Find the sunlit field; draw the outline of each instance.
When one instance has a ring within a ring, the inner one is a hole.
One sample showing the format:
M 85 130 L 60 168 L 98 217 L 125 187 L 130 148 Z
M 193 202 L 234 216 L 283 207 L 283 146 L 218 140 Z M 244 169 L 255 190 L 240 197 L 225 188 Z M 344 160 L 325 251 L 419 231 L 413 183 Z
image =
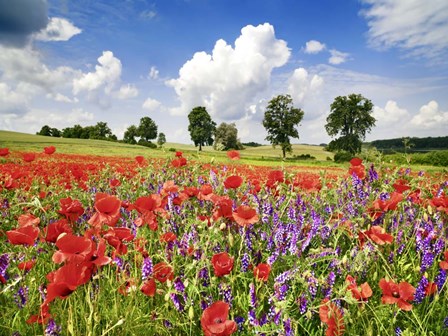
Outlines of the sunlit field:
M 20 142 L 2 137 L 0 149 L 0 187 L 1 215 L 0 248 L 0 335 L 380 335 L 448 335 L 448 294 L 446 276 L 448 268 L 448 175 L 442 172 L 431 173 L 406 167 L 382 167 L 355 158 L 347 165 L 300 167 L 291 164 L 271 167 L 252 164 L 244 159 L 249 150 L 224 152 L 219 159 L 201 159 L 201 154 L 181 148 L 176 151 L 152 150 L 135 146 L 87 140 L 85 146 L 77 138 L 75 147 L 69 139 L 58 139 L 57 146 L 50 137 Z

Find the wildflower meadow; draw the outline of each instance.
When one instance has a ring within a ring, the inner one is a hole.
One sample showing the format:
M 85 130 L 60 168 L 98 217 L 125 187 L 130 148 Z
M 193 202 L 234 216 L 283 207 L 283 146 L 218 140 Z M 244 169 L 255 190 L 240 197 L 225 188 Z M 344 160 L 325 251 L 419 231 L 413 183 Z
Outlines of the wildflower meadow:
M 168 160 L 140 156 L 133 158 L 59 154 L 52 145 L 39 153 L 22 153 L 0 148 L 0 335 L 286 335 L 448 335 L 448 293 L 446 276 L 448 269 L 448 177 L 446 173 L 428 173 L 407 168 L 393 168 L 355 158 L 344 168 L 274 168 L 246 165 L 239 162 L 241 152 L 228 152 L 228 162 L 211 164 L 196 161 L 178 151 Z

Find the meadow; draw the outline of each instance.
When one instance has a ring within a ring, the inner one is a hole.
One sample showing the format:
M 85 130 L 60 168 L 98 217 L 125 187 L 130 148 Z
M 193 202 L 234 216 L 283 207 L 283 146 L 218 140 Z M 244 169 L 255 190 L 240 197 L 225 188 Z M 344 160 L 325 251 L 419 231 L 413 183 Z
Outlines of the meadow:
M 386 165 L 354 159 L 345 165 L 326 162 L 327 153 L 320 153 L 319 163 L 262 161 L 259 157 L 277 156 L 279 149 L 269 155 L 270 148 L 253 148 L 238 152 L 216 153 L 208 149 L 200 154 L 191 147 L 175 145 L 175 152 L 90 140 L 57 139 L 0 132 L 0 195 L 1 199 L 0 256 L 0 335 L 352 335 L 448 335 L 448 294 L 446 276 L 448 268 L 448 175 L 443 170 L 428 172 L 415 167 Z

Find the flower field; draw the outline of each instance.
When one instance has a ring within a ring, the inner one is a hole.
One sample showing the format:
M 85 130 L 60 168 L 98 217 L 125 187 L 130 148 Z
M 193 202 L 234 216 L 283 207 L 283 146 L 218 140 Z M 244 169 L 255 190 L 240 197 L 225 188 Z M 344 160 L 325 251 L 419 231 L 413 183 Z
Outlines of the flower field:
M 169 160 L 142 157 L 125 158 L 58 154 L 55 147 L 49 146 L 40 153 L 19 153 L 0 148 L 0 335 L 329 335 L 448 335 L 448 175 L 441 173 L 428 174 L 407 169 L 376 169 L 374 165 L 354 158 L 347 169 L 328 168 L 322 173 L 315 167 L 306 171 L 288 167 L 283 170 L 239 164 L 239 152 L 228 152 L 228 164 L 206 164 L 192 161 L 179 151 Z

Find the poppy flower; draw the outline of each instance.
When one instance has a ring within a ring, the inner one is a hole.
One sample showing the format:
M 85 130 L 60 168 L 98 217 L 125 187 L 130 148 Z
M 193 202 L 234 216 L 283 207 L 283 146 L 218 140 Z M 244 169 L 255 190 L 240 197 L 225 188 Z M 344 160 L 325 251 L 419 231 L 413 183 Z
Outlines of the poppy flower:
M 40 222 L 40 218 L 38 218 L 31 214 L 23 214 L 19 216 L 18 221 L 19 227 L 24 227 L 30 225 L 34 226 L 38 226 Z
M 256 212 L 256 210 L 248 206 L 244 205 L 240 205 L 233 214 L 233 217 L 236 222 L 241 226 L 247 226 L 254 223 L 258 222 L 259 218 Z
M 47 146 L 49 147 L 44 147 L 44 153 L 50 155 L 54 153 L 55 153 L 56 149 L 54 146 Z
M 182 157 L 183 156 L 183 152 L 179 151 L 176 151 L 175 156 L 178 157 Z
M 172 267 L 164 262 L 160 262 L 155 265 L 154 264 L 153 270 L 154 278 L 160 282 L 163 283 L 174 278 L 174 275 Z
M 96 251 L 94 251 L 94 255 L 91 258 L 91 262 L 97 266 L 103 266 L 109 264 L 113 260 L 109 257 L 105 255 L 106 248 L 106 244 L 104 239 L 99 239 Z
M 61 219 L 57 221 L 49 224 L 46 229 L 46 234 L 45 239 L 48 243 L 49 242 L 55 243 L 60 234 L 65 233 L 72 233 L 72 229 L 69 225 L 66 219 Z
M 38 323 L 41 324 L 47 324 L 49 319 L 52 317 L 52 316 L 49 311 L 49 305 L 47 304 L 42 304 L 40 307 L 39 313 L 31 316 L 30 317 L 26 322 L 28 324 Z
M 382 290 L 382 303 L 387 304 L 397 304 L 399 308 L 406 311 L 409 311 L 413 308 L 411 303 L 414 299 L 414 295 L 416 290 L 413 286 L 406 282 L 401 282 L 397 284 L 392 281 L 388 281 L 383 278 L 379 282 L 379 286 Z
M 156 292 L 156 288 L 157 288 L 155 280 L 152 278 L 145 281 L 140 288 L 141 292 L 145 295 L 147 296 L 154 297 Z
M 225 218 L 232 219 L 233 217 L 233 208 L 232 210 L 233 203 L 232 199 L 231 199 L 227 196 L 217 196 L 212 199 L 215 205 L 215 208 L 213 214 L 213 219 L 216 220 L 222 217 Z
M 28 260 L 30 261 L 21 262 L 17 265 L 18 269 L 26 272 L 32 269 L 34 266 L 36 262 L 36 260 Z
M 120 180 L 119 180 L 115 178 L 114 178 L 110 180 L 109 183 L 109 184 L 111 188 L 115 188 L 121 185 L 121 184 Z
M 9 148 L 0 148 L 0 156 L 5 156 L 9 155 Z
M 260 263 L 253 269 L 253 273 L 256 279 L 267 282 L 266 281 L 268 280 L 271 269 L 270 265 L 265 263 Z
M 21 227 L 17 229 L 8 231 L 6 233 L 8 239 L 11 244 L 16 245 L 26 245 L 30 246 L 33 245 L 36 239 L 39 234 L 39 228 L 32 225 L 26 225 L 28 226 Z
M 280 170 L 273 170 L 269 172 L 268 177 L 268 181 L 266 184 L 270 187 L 271 187 L 276 183 L 283 183 L 284 181 L 284 173 Z
M 234 150 L 232 150 L 227 152 L 227 157 L 232 160 L 238 160 L 240 159 L 240 155 L 238 151 Z
M 167 232 L 160 237 L 160 241 L 163 242 L 172 242 L 176 240 L 177 238 L 177 236 L 172 232 Z
M 138 164 L 141 165 L 143 164 L 145 160 L 143 156 L 136 156 L 135 159 Z
M 398 179 L 393 185 L 393 187 L 396 192 L 401 194 L 407 190 L 411 189 L 410 188 L 409 184 L 408 186 L 408 181 L 407 181 L 403 179 Z
M 31 162 L 35 160 L 35 154 L 33 153 L 24 153 L 22 156 L 24 161 L 27 162 Z
M 367 301 L 368 298 L 372 296 L 373 292 L 372 292 L 371 288 L 367 282 L 364 283 L 359 286 L 356 283 L 356 279 L 351 276 L 352 275 L 347 275 L 346 280 L 348 282 L 348 286 L 347 288 L 351 293 L 353 297 L 354 298 L 359 301 Z
M 327 325 L 326 336 L 338 336 L 343 335 L 345 330 L 344 321 L 343 315 L 339 307 L 332 302 L 325 298 L 322 303 L 319 309 L 319 315 L 321 322 Z
M 68 198 L 63 198 L 59 200 L 60 205 L 61 207 L 58 211 L 58 212 L 66 217 L 68 221 L 72 223 L 76 222 L 79 217 L 84 213 L 84 209 L 80 201 L 75 199 L 74 201 L 71 197 L 66 197 Z
M 444 253 L 444 258 L 445 260 L 439 262 L 439 265 L 441 269 L 448 270 L 448 251 L 447 249 Z
M 241 177 L 236 175 L 232 175 L 232 176 L 227 177 L 225 181 L 224 180 L 224 185 L 226 189 L 235 189 L 241 186 L 243 180 Z
M 362 165 L 362 159 L 361 159 L 357 157 L 353 158 L 350 161 L 351 166 L 358 166 Z
M 362 247 L 363 243 L 364 245 L 365 237 L 367 237 L 377 244 L 380 245 L 390 244 L 393 242 L 394 238 L 392 235 L 385 233 L 385 229 L 380 226 L 372 226 L 369 230 L 363 231 L 359 233 L 359 239 Z
M 227 336 L 232 334 L 237 331 L 237 326 L 236 322 L 228 319 L 229 309 L 229 305 L 222 301 L 216 301 L 203 311 L 201 318 L 201 326 L 205 336 Z
M 94 206 L 96 211 L 94 215 L 89 219 L 88 223 L 93 226 L 99 226 L 103 225 L 114 226 L 120 217 L 121 202 L 116 196 L 112 196 L 104 193 L 97 193 L 95 196 L 95 202 Z
M 176 168 L 184 166 L 188 163 L 187 162 L 186 158 L 182 157 L 180 157 L 177 159 L 172 160 L 171 165 Z
M 228 274 L 232 271 L 234 262 L 234 258 L 229 255 L 229 254 L 225 252 L 221 252 L 221 253 L 216 254 L 212 257 L 211 261 L 214 271 L 215 276 L 220 277 L 221 277 Z
M 211 185 L 209 184 L 203 184 L 200 189 L 199 193 L 198 194 L 198 199 L 201 200 L 211 200 L 214 194 L 213 193 L 213 189 Z
M 70 233 L 67 233 L 60 235 L 56 242 L 56 246 L 60 249 L 54 253 L 52 259 L 54 263 L 71 262 L 76 262 L 78 263 L 89 260 L 93 254 L 94 250 L 94 243 L 91 239 L 81 236 L 77 236 Z

